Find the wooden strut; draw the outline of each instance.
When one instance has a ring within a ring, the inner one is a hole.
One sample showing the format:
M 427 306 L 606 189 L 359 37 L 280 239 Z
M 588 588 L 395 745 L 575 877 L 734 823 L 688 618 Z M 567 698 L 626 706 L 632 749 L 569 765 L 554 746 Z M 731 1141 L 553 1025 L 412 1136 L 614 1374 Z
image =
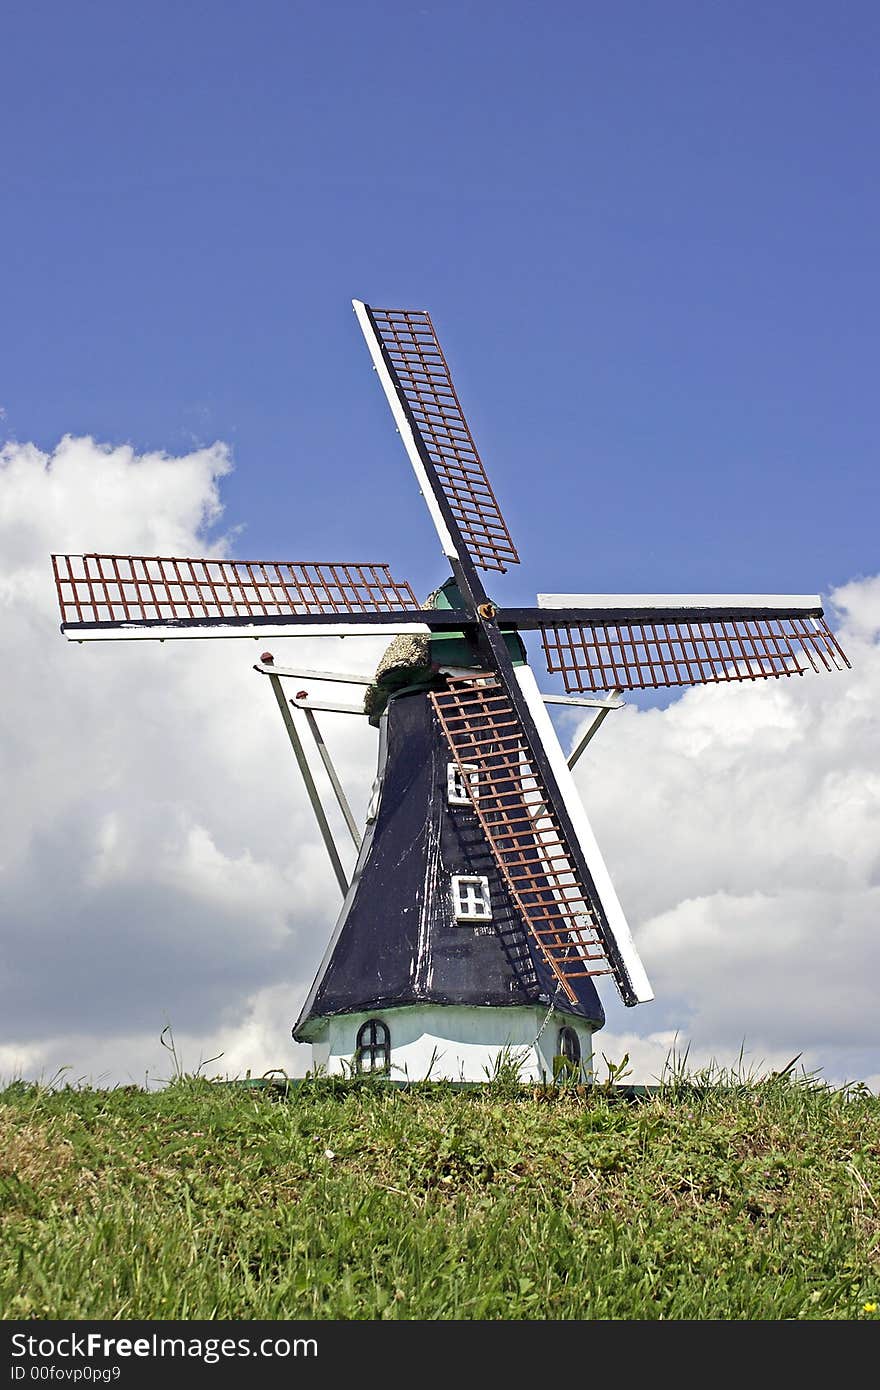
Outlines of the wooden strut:
M 280 678 L 275 673 L 267 672 L 290 741 L 306 786 L 310 801 L 336 878 L 343 895 L 347 894 L 349 885 L 315 784 L 304 748 L 298 734 L 290 707 L 283 691 Z
M 314 741 L 329 779 L 356 851 L 360 851 L 362 840 L 354 817 L 313 712 L 307 705 L 294 701 L 295 706 L 302 709 Z
M 569 756 L 567 760 L 570 770 L 574 767 L 612 709 L 619 706 L 609 701 L 598 710 Z M 611 701 L 615 700 L 621 693 L 620 688 L 613 688 L 609 693 Z

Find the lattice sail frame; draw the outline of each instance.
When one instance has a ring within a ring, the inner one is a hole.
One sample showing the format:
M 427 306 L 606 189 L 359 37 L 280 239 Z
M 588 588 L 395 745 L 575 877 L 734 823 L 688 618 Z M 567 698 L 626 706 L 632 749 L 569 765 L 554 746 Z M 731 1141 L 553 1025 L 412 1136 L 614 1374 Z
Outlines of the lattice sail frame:
M 368 613 L 382 616 L 420 607 L 409 584 L 393 579 L 387 565 L 296 562 L 268 562 L 88 554 L 51 556 L 63 625 L 144 622 L 179 622 L 275 616 Z
M 711 617 L 704 614 L 658 618 L 632 617 L 622 612 L 617 621 L 542 624 L 540 631 L 548 672 L 561 674 L 567 693 L 589 693 L 611 689 L 634 690 L 683 685 L 735 682 L 802 675 L 807 663 L 814 671 L 842 669 L 851 665 L 823 617 L 814 615 Z
M 507 565 L 520 560 L 464 415 L 447 362 L 427 311 L 411 311 L 363 306 L 391 369 L 393 386 L 405 405 L 413 432 L 420 438 L 453 515 L 454 522 L 473 562 L 481 568 L 505 572 Z
M 605 938 L 602 914 L 579 879 L 538 768 L 510 699 L 494 674 L 476 673 L 468 676 L 448 677 L 446 689 L 430 692 L 431 702 L 465 785 L 474 768 L 479 776 L 479 794 L 473 798 L 473 807 L 499 869 L 529 933 L 569 1001 L 577 1002 L 574 980 L 611 973 L 620 988 L 625 986 Z

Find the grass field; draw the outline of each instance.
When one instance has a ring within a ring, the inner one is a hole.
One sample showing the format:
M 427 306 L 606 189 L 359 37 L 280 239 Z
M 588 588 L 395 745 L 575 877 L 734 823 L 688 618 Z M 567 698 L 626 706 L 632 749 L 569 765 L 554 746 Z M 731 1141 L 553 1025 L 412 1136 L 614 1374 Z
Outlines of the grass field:
M 522 1088 L 505 1079 L 470 1091 L 430 1082 L 397 1089 L 379 1081 L 305 1081 L 286 1094 L 183 1077 L 159 1091 L 44 1088 L 17 1082 L 0 1092 L 0 1306 L 6 1319 L 866 1319 L 880 1315 L 880 1099 L 856 1088 L 839 1091 L 791 1075 L 748 1084 L 674 1081 L 646 1100 L 628 1101 L 598 1087 Z

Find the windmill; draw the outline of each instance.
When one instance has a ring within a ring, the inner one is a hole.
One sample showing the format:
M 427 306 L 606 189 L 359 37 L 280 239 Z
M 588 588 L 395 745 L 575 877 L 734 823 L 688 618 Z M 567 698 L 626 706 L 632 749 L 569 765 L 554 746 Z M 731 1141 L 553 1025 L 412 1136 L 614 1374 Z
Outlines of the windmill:
M 345 897 L 329 946 L 293 1031 L 322 1067 L 482 1080 L 511 1051 L 526 1078 L 589 1069 L 592 1033 L 605 1022 L 595 979 L 609 975 L 627 1007 L 650 1001 L 653 993 L 572 776 L 555 733 L 545 700 L 593 705 L 595 715 L 581 746 L 625 691 L 785 677 L 849 665 L 826 621 L 819 596 L 622 595 L 540 594 L 535 607 L 500 607 L 486 591 L 480 571 L 503 572 L 519 558 L 473 439 L 428 312 L 376 308 L 353 300 L 355 313 L 452 574 L 424 604 L 385 564 L 246 561 L 88 554 L 52 556 L 64 634 L 72 640 L 384 635 L 394 639 L 367 694 L 366 710 L 379 731 L 378 773 L 363 835 L 346 814 L 359 856 L 350 884 L 346 878 L 280 680 L 291 671 L 266 652 L 258 667 L 272 682 Z M 539 633 L 548 670 L 561 675 L 565 696 L 541 696 L 520 634 Z M 291 702 L 305 710 L 321 749 L 311 708 L 359 708 L 312 701 L 303 690 Z M 322 756 L 343 813 L 348 807 L 324 749 Z

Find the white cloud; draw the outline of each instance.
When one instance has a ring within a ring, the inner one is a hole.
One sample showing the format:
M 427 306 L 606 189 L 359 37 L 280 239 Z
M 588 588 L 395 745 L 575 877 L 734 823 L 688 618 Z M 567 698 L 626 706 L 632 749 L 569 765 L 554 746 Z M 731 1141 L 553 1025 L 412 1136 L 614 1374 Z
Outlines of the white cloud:
M 0 1074 L 50 1075 L 69 1064 L 71 1077 L 126 1081 L 169 1075 L 172 1061 L 157 1040 L 169 1022 L 185 1068 L 223 1052 L 210 1071 L 304 1070 L 309 1051 L 293 1047 L 288 1033 L 330 933 L 340 900 L 267 683 L 251 669 L 261 647 L 248 641 L 71 645 L 60 638 L 49 552 L 228 554 L 219 489 L 231 462 L 223 444 L 174 458 L 65 438 L 50 457 L 30 445 L 9 445 L 0 455 L 0 653 L 4 675 L 0 746 L 4 793 L 0 810 Z M 578 780 L 657 993 L 655 1004 L 625 1011 L 603 990 L 610 1020 L 596 1047 L 614 1061 L 629 1051 L 638 1081 L 656 1078 L 672 1045 L 696 1063 L 734 1061 L 743 1045 L 748 1065 L 783 1066 L 797 1051 L 831 1080 L 880 1075 L 873 989 L 880 965 L 880 647 L 880 578 L 856 580 L 836 593 L 852 672 L 687 692 L 664 709 L 627 708 L 608 719 L 578 766 Z M 357 811 L 363 813 L 375 767 L 376 735 L 365 722 L 327 715 L 326 735 Z M 305 666 L 374 667 L 382 644 L 296 640 L 296 658 Z M 294 649 L 280 640 L 279 663 Z
M 50 457 L 31 446 L 8 446 L 0 455 L 0 654 L 4 675 L 0 744 L 4 791 L 0 813 L 0 919 L 5 943 L 0 971 L 0 1075 L 22 1070 L 49 1074 L 68 1063 L 76 1073 L 124 1077 L 168 1070 L 157 1036 L 169 1020 L 188 1062 L 223 1050 L 235 1066 L 303 1068 L 308 1053 L 294 1047 L 288 1034 L 338 911 L 338 898 L 268 683 L 251 669 L 261 647 L 250 642 L 70 644 L 61 637 L 49 556 L 51 551 L 222 555 L 229 550 L 223 535 L 208 536 L 222 514 L 217 486 L 231 464 L 222 444 L 177 458 L 101 447 L 89 439 L 65 439 Z M 373 770 L 375 734 L 365 723 L 328 715 L 326 737 L 354 794 L 365 805 Z M 332 643 L 298 640 L 297 655 L 305 666 L 333 665 Z M 367 670 L 377 657 L 375 641 L 356 648 Z M 238 1038 L 254 1040 L 255 1054 L 246 1059 Z M 288 643 L 275 642 L 280 661 Z
M 832 596 L 842 618 L 840 636 L 853 670 L 770 682 L 689 690 L 666 709 L 627 709 L 609 719 L 578 767 L 578 779 L 658 998 L 637 1013 L 612 1009 L 614 1032 L 672 1026 L 695 1058 L 733 1062 L 743 1044 L 753 1064 L 779 1065 L 798 1052 L 829 1081 L 876 1074 L 880 1055 L 875 992 L 880 964 L 880 583 L 877 578 L 851 582 Z

